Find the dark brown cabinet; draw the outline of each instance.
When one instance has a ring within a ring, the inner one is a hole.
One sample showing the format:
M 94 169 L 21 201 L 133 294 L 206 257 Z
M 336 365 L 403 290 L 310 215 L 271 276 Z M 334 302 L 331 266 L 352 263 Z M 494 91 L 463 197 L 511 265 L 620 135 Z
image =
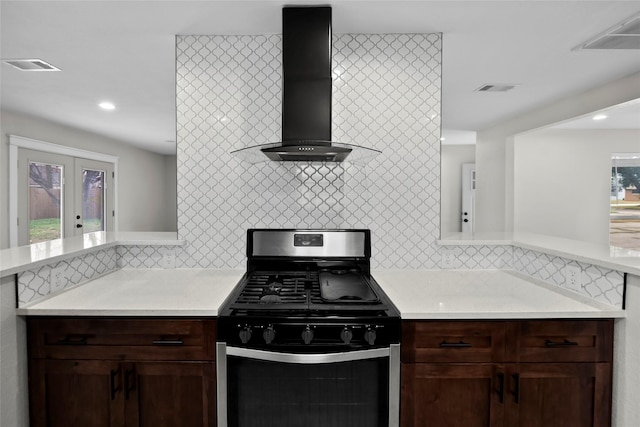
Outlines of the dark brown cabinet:
M 611 375 L 613 320 L 568 320 L 524 321 L 485 321 L 455 322 L 419 321 L 403 322 L 401 426 L 406 427 L 438 426 L 457 427 L 489 426 L 494 427 L 610 427 L 611 409 Z
M 29 376 L 31 425 L 35 427 L 111 426 L 200 427 L 215 425 L 215 320 L 121 319 L 86 319 L 30 318 L 28 322 L 29 346 Z

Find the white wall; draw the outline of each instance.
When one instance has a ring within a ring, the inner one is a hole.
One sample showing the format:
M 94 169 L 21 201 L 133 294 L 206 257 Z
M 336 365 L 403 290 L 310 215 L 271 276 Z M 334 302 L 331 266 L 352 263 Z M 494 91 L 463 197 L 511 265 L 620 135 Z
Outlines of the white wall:
M 8 247 L 9 226 L 8 221 L 8 135 L 12 134 L 43 141 L 92 151 L 119 157 L 119 192 L 118 199 L 119 231 L 176 231 L 176 203 L 175 156 L 166 156 L 132 147 L 126 143 L 58 124 L 11 112 L 2 111 L 0 118 L 0 248 Z
M 615 327 L 614 346 L 613 398 L 613 408 L 612 427 L 621 427 L 636 426 L 640 417 L 640 405 L 638 405 L 638 397 L 640 393 L 640 370 L 637 365 L 640 360 L 640 339 L 638 335 L 640 328 L 640 277 L 628 275 L 626 295 L 626 317 L 616 321 Z
M 476 165 L 477 177 L 476 204 L 476 231 L 512 231 L 514 206 L 512 188 L 509 184 L 513 179 L 512 159 L 510 155 L 509 144 L 514 135 L 556 123 L 635 99 L 640 98 L 640 72 L 592 89 L 521 115 L 490 128 L 477 132 Z
M 452 232 L 461 232 L 461 227 L 462 191 L 461 187 L 462 183 L 462 164 L 467 163 L 474 163 L 475 159 L 476 145 L 441 145 L 441 235 Z
M 552 130 L 538 131 L 515 137 L 513 154 L 514 158 L 514 231 L 524 231 L 608 245 L 609 241 L 609 227 L 611 155 L 618 152 L 640 152 L 640 130 Z
M 24 318 L 16 315 L 15 275 L 0 278 L 0 426 L 14 427 L 28 427 L 28 401 L 26 331 L 26 322 Z

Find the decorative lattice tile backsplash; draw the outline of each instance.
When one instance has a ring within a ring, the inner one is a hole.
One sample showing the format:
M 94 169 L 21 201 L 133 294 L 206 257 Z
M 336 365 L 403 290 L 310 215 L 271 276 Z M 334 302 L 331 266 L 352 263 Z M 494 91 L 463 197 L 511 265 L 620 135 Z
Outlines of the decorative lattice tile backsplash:
M 108 273 L 117 269 L 117 256 L 115 246 L 107 249 L 100 250 L 59 262 L 23 272 L 18 275 L 18 305 L 21 306 L 41 299 L 48 295 L 71 287 Z M 61 272 L 59 287 L 54 285 L 50 275 L 53 268 Z
M 623 298 L 624 278 L 621 272 L 536 251 L 516 247 L 513 251 L 513 269 L 532 277 L 569 290 L 564 272 L 567 265 L 573 265 L 579 267 L 581 272 L 581 281 L 579 289 L 573 291 L 598 301 L 618 307 L 622 307 Z
M 333 80 L 332 139 L 379 149 L 382 153 L 363 168 L 349 164 L 313 163 L 274 163 L 246 164 L 228 153 L 232 150 L 258 144 L 280 141 L 281 135 L 281 36 L 177 36 L 177 88 L 178 234 L 189 243 L 183 254 L 178 256 L 177 267 L 241 268 L 244 264 L 246 229 L 254 227 L 275 228 L 371 228 L 373 236 L 373 266 L 384 268 L 437 268 L 438 258 L 434 242 L 439 237 L 441 34 L 342 34 L 333 36 Z

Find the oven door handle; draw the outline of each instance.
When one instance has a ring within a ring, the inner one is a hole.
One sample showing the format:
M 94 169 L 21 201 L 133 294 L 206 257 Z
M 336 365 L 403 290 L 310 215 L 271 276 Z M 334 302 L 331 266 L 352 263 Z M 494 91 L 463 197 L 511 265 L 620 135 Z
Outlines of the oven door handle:
M 252 349 L 226 346 L 226 354 L 229 356 L 236 356 L 265 361 L 300 364 L 312 364 L 335 363 L 362 360 L 385 357 L 389 357 L 390 353 L 389 347 L 337 353 L 307 353 L 301 354 L 276 352 Z

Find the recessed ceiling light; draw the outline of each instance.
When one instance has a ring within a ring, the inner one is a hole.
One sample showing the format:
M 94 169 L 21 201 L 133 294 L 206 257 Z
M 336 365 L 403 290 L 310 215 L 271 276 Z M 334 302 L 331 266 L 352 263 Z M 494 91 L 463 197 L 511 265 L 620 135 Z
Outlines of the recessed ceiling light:
M 601 114 L 599 114 L 594 116 L 593 115 L 592 119 L 597 121 L 599 120 L 603 120 L 607 118 L 607 115 Z
M 60 69 L 40 59 L 7 59 L 2 61 L 22 71 L 60 71 Z
M 99 107 L 105 110 L 115 110 L 116 107 L 115 106 L 113 103 L 106 101 L 98 104 Z

